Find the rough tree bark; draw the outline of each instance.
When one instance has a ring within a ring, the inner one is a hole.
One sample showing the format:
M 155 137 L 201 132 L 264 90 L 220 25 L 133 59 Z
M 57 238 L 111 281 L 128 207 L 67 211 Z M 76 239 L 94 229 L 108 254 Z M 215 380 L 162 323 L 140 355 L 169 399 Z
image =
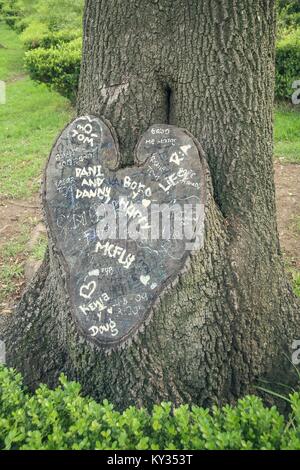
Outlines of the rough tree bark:
M 42 267 L 24 295 L 6 331 L 7 361 L 25 374 L 26 382 L 33 387 L 41 381 L 54 386 L 61 371 L 82 383 L 84 391 L 100 399 L 108 398 L 121 407 L 131 404 L 146 405 L 163 400 L 171 400 L 175 403 L 190 402 L 204 405 L 231 400 L 249 391 L 259 376 L 288 382 L 288 365 L 284 354 L 290 355 L 291 342 L 299 336 L 299 306 L 285 277 L 277 232 L 272 159 L 272 125 L 275 21 L 274 0 L 181 0 L 97 1 L 87 0 L 85 9 L 83 59 L 78 99 L 78 115 L 89 113 L 107 118 L 115 128 L 119 139 L 123 166 L 132 164 L 134 147 L 141 134 L 153 123 L 168 123 L 188 129 L 199 141 L 204 149 L 211 175 L 210 190 L 206 208 L 205 246 L 193 257 L 189 272 L 180 276 L 177 285 L 163 297 L 151 322 L 126 350 L 106 355 L 80 336 L 72 319 L 64 282 L 64 273 L 50 238 L 49 251 Z

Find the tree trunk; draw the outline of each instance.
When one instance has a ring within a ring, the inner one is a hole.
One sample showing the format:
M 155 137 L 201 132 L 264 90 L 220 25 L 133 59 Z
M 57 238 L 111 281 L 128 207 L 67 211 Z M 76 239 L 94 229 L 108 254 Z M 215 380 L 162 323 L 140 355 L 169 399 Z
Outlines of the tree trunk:
M 99 399 L 107 398 L 122 408 L 130 404 L 147 405 L 167 399 L 175 403 L 191 402 L 203 405 L 231 400 L 251 391 L 259 377 L 286 382 L 290 380 L 287 356 L 291 356 L 291 342 L 299 337 L 299 304 L 285 278 L 277 231 L 272 158 L 273 142 L 272 126 L 275 22 L 274 0 L 184 0 L 97 1 L 87 0 L 85 9 L 83 59 L 78 98 L 78 114 L 102 115 L 112 123 L 119 140 L 123 167 L 133 164 L 133 150 L 142 133 L 153 123 L 169 123 L 189 130 L 201 143 L 207 159 L 209 171 L 204 247 L 193 256 L 188 272 L 179 275 L 177 284 L 161 298 L 152 320 L 126 349 L 108 355 L 82 337 L 73 321 L 63 269 L 53 241 L 49 239 L 49 252 L 40 271 L 28 288 L 6 332 L 7 361 L 25 374 L 26 382 L 33 387 L 41 381 L 54 386 L 62 370 L 71 379 L 79 380 L 85 392 Z

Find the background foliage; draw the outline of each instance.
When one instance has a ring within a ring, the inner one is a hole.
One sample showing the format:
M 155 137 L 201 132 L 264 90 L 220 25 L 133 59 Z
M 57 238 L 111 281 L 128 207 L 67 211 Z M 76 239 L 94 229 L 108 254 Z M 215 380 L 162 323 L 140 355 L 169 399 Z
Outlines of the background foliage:
M 300 27 L 300 4 L 299 0 L 277 0 L 277 7 L 278 17 L 277 19 L 279 36 L 281 36 L 296 28 Z
M 25 67 L 33 79 L 39 82 L 44 82 L 74 102 L 76 98 L 81 60 L 82 24 L 82 19 L 84 0 L 0 0 L 0 17 L 4 20 L 19 33 L 27 52 L 25 56 Z

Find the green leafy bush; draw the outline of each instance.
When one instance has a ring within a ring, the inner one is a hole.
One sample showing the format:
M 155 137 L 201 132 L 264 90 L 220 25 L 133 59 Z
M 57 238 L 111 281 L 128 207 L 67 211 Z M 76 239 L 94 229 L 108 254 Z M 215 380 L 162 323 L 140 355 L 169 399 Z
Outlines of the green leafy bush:
M 48 26 L 44 24 L 37 21 L 32 21 L 28 27 L 24 29 L 24 30 L 20 35 L 22 41 L 25 47 L 25 49 L 32 49 L 36 47 L 39 47 L 41 41 L 45 35 L 49 34 Z
M 18 29 L 18 27 L 23 17 L 23 10 L 24 8 L 22 0 L 0 0 L 0 19 L 5 21 L 10 27 Z
M 84 0 L 36 0 L 32 12 L 32 17 L 37 19 L 43 23 L 47 24 L 49 31 L 59 31 L 63 29 L 82 29 L 82 19 L 84 3 Z
M 281 37 L 288 32 L 300 26 L 300 5 L 299 0 L 277 0 L 277 21 L 278 33 L 279 37 Z
M 0 0 L 0 15 L 8 24 L 19 32 L 25 48 L 28 52 L 25 58 L 25 65 L 32 79 L 47 84 L 74 102 L 76 96 L 80 69 L 81 56 L 83 0 Z
M 235 407 L 227 405 L 221 408 L 214 407 L 210 410 L 195 406 L 184 405 L 174 409 L 169 402 L 154 406 L 151 412 L 133 407 L 128 408 L 121 413 L 105 400 L 101 405 L 88 397 L 83 397 L 80 392 L 80 384 L 68 381 L 63 375 L 60 379 L 60 384 L 54 391 L 42 384 L 32 396 L 24 389 L 20 374 L 1 366 L 0 371 L 0 449 L 50 449 L 104 449 L 108 450 L 137 449 L 167 450 L 199 449 L 300 449 L 300 393 L 294 393 L 291 397 L 291 413 L 286 421 L 275 407 L 266 408 L 259 397 L 250 396 L 240 399 Z
M 31 7 L 25 16 L 21 7 L 19 13 L 22 17 L 19 24 L 22 24 L 22 31 L 21 38 L 23 41 L 26 49 L 32 49 L 38 47 L 43 47 L 48 48 L 66 42 L 72 41 L 82 35 L 82 24 L 83 0 L 39 0 L 33 3 L 29 0 Z M 25 2 L 25 0 L 17 0 L 20 2 Z
M 300 28 L 292 31 L 278 41 L 276 49 L 276 81 L 275 94 L 276 98 L 290 99 L 294 90 L 292 87 L 293 82 L 300 79 Z
M 31 27 L 32 24 L 40 24 L 50 32 L 54 32 L 63 29 L 81 29 L 84 0 L 0 0 L 0 15 L 8 24 L 19 32 Z
M 74 40 L 82 37 L 82 30 L 63 30 L 56 32 L 51 32 L 45 29 L 43 24 L 33 24 L 21 34 L 21 38 L 24 44 L 26 50 L 30 50 L 35 49 L 40 47 L 46 49 L 53 47 L 57 47 Z
M 61 42 L 58 46 L 47 48 L 39 48 L 26 52 L 25 57 L 25 65 L 31 76 L 35 80 L 39 82 L 44 82 L 72 101 L 76 98 L 80 70 L 81 58 L 81 38 L 78 38 L 68 43 Z

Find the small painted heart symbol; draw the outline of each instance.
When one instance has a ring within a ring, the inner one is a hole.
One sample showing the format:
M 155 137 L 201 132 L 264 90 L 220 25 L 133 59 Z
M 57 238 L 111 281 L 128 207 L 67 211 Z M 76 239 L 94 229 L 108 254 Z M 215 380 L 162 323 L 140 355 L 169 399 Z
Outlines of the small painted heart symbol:
M 140 278 L 141 283 L 146 286 L 148 285 L 146 284 L 148 284 L 150 280 L 150 276 L 148 274 L 147 276 L 141 275 Z
M 112 314 L 112 308 L 111 307 L 107 309 L 108 313 Z
M 91 297 L 95 291 L 96 287 L 96 282 L 94 281 L 92 281 L 86 285 L 82 285 L 80 289 L 80 296 L 87 299 L 91 299 Z
M 143 207 L 147 208 L 151 203 L 151 200 L 143 199 L 142 202 Z

